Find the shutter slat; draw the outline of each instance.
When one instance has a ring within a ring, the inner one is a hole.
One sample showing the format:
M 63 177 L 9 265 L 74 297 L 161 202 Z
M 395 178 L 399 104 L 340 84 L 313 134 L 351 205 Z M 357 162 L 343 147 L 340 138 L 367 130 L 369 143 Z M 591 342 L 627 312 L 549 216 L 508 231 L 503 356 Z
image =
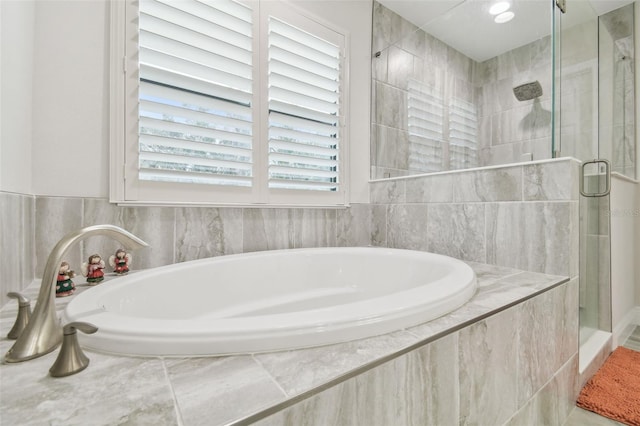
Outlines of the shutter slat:
M 234 159 L 230 161 L 244 162 L 251 163 L 251 150 L 240 148 L 195 141 L 186 140 L 147 134 L 143 134 L 140 138 L 141 151 L 148 152 L 159 152 L 174 155 L 180 155 L 198 158 L 210 158 L 227 157 Z
M 329 66 L 325 64 L 310 60 L 304 57 L 288 51 L 277 46 L 269 46 L 269 59 L 290 64 L 296 67 L 325 78 L 336 81 L 339 79 L 339 68 Z
M 337 150 L 329 148 L 325 148 L 315 145 L 303 144 L 290 141 L 285 141 L 270 139 L 270 147 L 274 152 L 281 153 L 294 152 L 301 156 L 304 156 L 318 158 L 334 158 Z
M 212 81 L 225 87 L 236 89 L 246 92 L 250 92 L 252 88 L 252 83 L 251 78 L 243 77 L 234 72 L 231 73 L 187 60 L 158 51 L 141 47 L 140 52 L 140 62 L 147 64 L 154 64 L 155 67 L 166 69 L 189 78 Z
M 241 134 L 251 135 L 251 123 L 244 121 L 193 110 L 176 106 L 146 101 L 142 100 L 140 103 L 140 115 L 151 118 L 163 119 L 167 121 L 174 121 L 195 126 L 230 131 L 234 131 Z
M 217 185 L 251 186 L 253 170 L 252 139 L 253 126 L 252 117 L 253 87 L 252 10 L 229 0 L 217 0 L 212 2 L 192 1 L 140 0 L 139 33 L 140 88 L 139 93 L 139 178 L 144 180 Z
M 178 139 L 198 141 L 224 146 L 230 146 L 248 149 L 251 149 L 252 145 L 251 136 L 217 130 L 203 127 L 196 127 L 180 123 L 162 120 L 146 117 L 140 117 L 140 128 L 141 133 L 146 134 L 159 135 L 172 134 L 174 138 Z
M 192 62 L 201 64 L 210 68 L 216 69 L 228 73 L 234 73 L 247 79 L 252 79 L 251 62 L 240 61 L 197 47 L 169 38 L 149 32 L 143 31 L 140 34 L 140 47 L 161 52 L 173 56 Z

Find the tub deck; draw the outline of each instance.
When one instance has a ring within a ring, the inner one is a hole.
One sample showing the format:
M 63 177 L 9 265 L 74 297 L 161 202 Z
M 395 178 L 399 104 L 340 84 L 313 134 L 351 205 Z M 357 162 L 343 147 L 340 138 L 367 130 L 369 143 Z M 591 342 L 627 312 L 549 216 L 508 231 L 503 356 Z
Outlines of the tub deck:
M 74 376 L 55 379 L 48 376 L 48 371 L 56 358 L 58 351 L 24 363 L 0 365 L 0 408 L 2 424 L 116 424 L 127 421 L 133 424 L 190 425 L 248 424 L 325 389 L 392 359 L 568 281 L 568 277 L 554 276 L 483 264 L 467 262 L 475 271 L 478 281 L 478 291 L 468 303 L 447 315 L 420 325 L 380 336 L 339 344 L 300 350 L 251 355 L 199 358 L 121 357 L 86 351 L 91 361 L 88 369 Z M 17 311 L 17 303 L 9 303 L 0 310 L 0 350 L 4 355 L 14 342 L 5 337 L 11 327 Z M 29 286 L 25 293 L 35 301 L 40 281 Z M 71 298 L 56 299 L 58 308 L 62 311 Z M 79 293 L 88 288 L 76 282 Z

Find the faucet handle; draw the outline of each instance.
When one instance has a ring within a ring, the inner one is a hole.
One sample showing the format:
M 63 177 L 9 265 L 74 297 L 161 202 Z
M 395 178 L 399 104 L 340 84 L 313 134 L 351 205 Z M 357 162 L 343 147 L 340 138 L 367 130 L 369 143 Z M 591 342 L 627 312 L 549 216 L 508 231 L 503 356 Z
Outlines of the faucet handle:
M 7 335 L 7 338 L 14 340 L 18 338 L 27 325 L 28 322 L 31 315 L 31 310 L 30 299 L 20 293 L 14 292 L 10 292 L 6 294 L 10 298 L 14 298 L 18 300 L 19 306 L 17 317 L 15 322 L 12 328 Z
M 63 340 L 61 349 L 56 360 L 49 371 L 52 377 L 63 377 L 77 373 L 85 369 L 88 365 L 90 360 L 83 352 L 77 340 L 77 329 L 87 334 L 93 334 L 99 329 L 92 324 L 84 322 L 72 322 L 67 324 L 63 328 Z

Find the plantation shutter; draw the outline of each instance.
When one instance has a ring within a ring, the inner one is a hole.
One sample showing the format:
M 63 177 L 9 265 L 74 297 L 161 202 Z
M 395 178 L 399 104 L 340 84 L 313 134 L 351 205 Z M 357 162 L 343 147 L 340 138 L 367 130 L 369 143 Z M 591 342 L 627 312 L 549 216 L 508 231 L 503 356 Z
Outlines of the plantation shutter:
M 268 177 L 268 188 L 329 191 L 339 191 L 340 124 L 341 94 L 340 86 L 341 64 L 341 47 L 336 44 L 273 17 L 269 17 L 268 24 Z
M 252 79 L 253 68 L 252 35 L 252 12 L 248 7 L 229 0 L 200 1 L 141 0 L 139 8 L 139 152 L 138 163 L 140 180 L 170 182 L 243 186 L 251 186 L 253 182 L 253 148 Z

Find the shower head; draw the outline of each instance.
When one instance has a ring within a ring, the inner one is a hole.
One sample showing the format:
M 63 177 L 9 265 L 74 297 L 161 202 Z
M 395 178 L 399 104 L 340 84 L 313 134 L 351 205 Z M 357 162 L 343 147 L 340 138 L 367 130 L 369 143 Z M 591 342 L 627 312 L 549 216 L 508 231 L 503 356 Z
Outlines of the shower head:
M 518 101 L 525 101 L 533 99 L 539 97 L 543 94 L 541 84 L 537 81 L 526 83 L 513 88 L 514 93 Z

